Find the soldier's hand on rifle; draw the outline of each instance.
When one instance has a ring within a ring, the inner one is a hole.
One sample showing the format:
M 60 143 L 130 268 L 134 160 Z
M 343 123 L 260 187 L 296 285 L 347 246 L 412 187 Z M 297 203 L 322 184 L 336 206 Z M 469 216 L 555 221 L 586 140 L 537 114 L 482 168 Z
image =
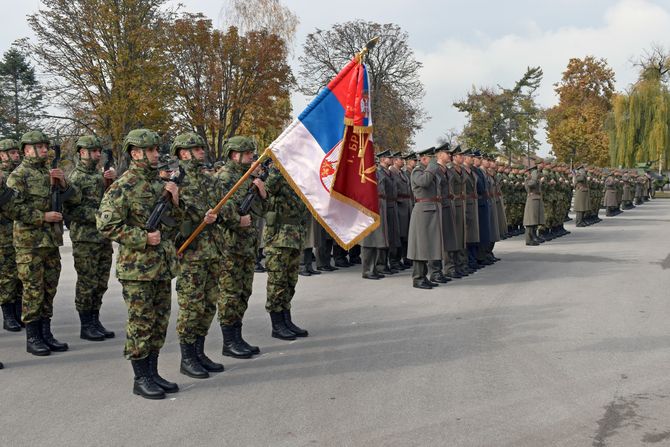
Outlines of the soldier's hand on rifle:
M 117 176 L 117 174 L 114 168 L 111 168 L 103 172 L 103 175 L 106 180 L 107 179 L 115 180 Z
M 53 211 L 49 211 L 44 213 L 44 221 L 45 221 L 49 223 L 55 223 L 60 222 L 64 219 L 61 213 Z
M 67 186 L 65 180 L 64 172 L 59 168 L 55 168 L 50 170 L 50 177 L 58 181 L 58 182 L 63 189 Z
M 251 224 L 251 217 L 250 215 L 240 216 L 240 227 L 249 227 Z
M 207 224 L 211 224 L 215 222 L 217 218 L 217 214 L 211 209 L 209 209 L 206 213 L 204 218 L 204 222 Z
M 146 240 L 147 245 L 151 246 L 155 246 L 160 244 L 161 238 L 161 234 L 159 230 L 158 230 L 151 232 L 147 233 L 147 242 Z
M 253 183 L 258 189 L 259 196 L 263 199 L 266 199 L 267 195 L 267 193 L 264 186 L 264 182 L 257 178 L 253 180 Z
M 165 185 L 165 190 L 166 190 L 171 193 L 172 201 L 173 204 L 176 208 L 179 204 L 179 201 L 178 188 L 177 184 L 173 182 L 167 182 Z

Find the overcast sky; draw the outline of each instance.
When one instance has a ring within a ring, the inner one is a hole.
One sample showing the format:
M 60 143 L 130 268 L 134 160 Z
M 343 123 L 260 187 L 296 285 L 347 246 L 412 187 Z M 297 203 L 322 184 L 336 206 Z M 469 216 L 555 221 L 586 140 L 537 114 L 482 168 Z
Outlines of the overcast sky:
M 399 24 L 408 34 L 417 59 L 424 64 L 421 75 L 426 91 L 424 106 L 431 119 L 416 136 L 416 149 L 433 145 L 439 136 L 450 128 L 461 129 L 466 117 L 454 109 L 451 103 L 463 97 L 472 86 L 511 86 L 524 72 L 527 66 L 541 66 L 544 72 L 544 80 L 537 99 L 544 106 L 551 106 L 557 102 L 552 85 L 558 81 L 570 58 L 591 55 L 606 58 L 616 74 L 617 89 L 623 89 L 636 80 L 636 72 L 629 60 L 638 56 L 654 42 L 670 48 L 670 0 L 547 0 L 543 1 L 523 0 L 491 1 L 416 0 L 412 1 L 386 0 L 341 0 L 328 3 L 311 0 L 282 0 L 300 19 L 292 66 L 297 74 L 297 63 L 306 35 L 318 28 L 327 29 L 335 23 L 357 19 Z M 5 51 L 14 39 L 33 35 L 26 25 L 25 16 L 39 8 L 40 0 L 2 1 L 4 18 L 0 31 L 0 51 Z M 180 0 L 188 11 L 201 12 L 213 19 L 215 24 L 221 23 L 222 0 Z M 294 94 L 294 113 L 299 114 L 309 100 Z

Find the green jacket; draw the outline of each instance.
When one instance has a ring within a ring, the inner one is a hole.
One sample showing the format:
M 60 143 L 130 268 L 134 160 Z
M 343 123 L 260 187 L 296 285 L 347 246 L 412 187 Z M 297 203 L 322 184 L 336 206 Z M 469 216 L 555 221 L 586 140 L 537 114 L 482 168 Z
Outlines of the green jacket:
M 50 181 L 49 170 L 44 159 L 25 157 L 22 162 L 9 176 L 7 180 L 7 186 L 15 190 L 16 194 L 11 212 L 14 221 L 13 232 L 13 240 L 15 248 L 55 248 L 63 245 L 62 230 L 62 223 L 49 223 L 44 221 L 45 212 L 51 211 Z M 67 202 L 76 191 L 73 186 L 69 185 L 61 192 L 63 201 Z
M 132 161 L 130 168 L 112 184 L 104 195 L 96 216 L 97 229 L 106 237 L 120 244 L 116 267 L 117 278 L 121 280 L 149 281 L 158 280 L 169 280 L 175 277 L 178 272 L 175 244 L 171 237 L 175 230 L 162 224 L 158 227 L 161 232 L 161 243 L 155 247 L 146 245 L 147 232 L 145 226 L 164 188 L 164 184 L 160 179 L 156 170 L 140 167 Z M 178 222 L 183 218 L 182 200 L 180 200 L 180 208 L 173 208 L 168 214 Z
M 71 240 L 75 242 L 82 242 L 103 243 L 107 241 L 98 230 L 96 226 L 96 214 L 105 191 L 104 181 L 102 173 L 98 170 L 96 166 L 87 167 L 85 162 L 80 161 L 72 172 L 68 178 L 69 183 L 75 187 L 77 191 L 70 202 L 64 205 L 64 211 L 70 221 L 69 227 Z
M 306 235 L 306 227 L 309 217 L 309 211 L 302 201 L 277 169 L 273 169 L 266 182 L 266 190 L 268 194 L 269 210 L 266 215 L 266 225 L 263 237 L 263 241 L 266 249 L 275 248 L 285 248 L 302 249 Z
M 253 178 L 249 176 L 226 204 L 228 208 L 224 213 L 227 223 L 224 227 L 224 238 L 228 255 L 249 256 L 255 257 L 259 241 L 257 227 L 253 223 L 248 227 L 239 227 L 240 216 L 238 212 L 239 207 L 252 184 Z M 218 171 L 216 175 L 226 191 L 230 190 L 250 167 L 229 159 L 224 166 Z M 253 221 L 262 218 L 266 209 L 266 201 L 259 198 L 255 200 L 250 212 Z
M 218 202 L 225 194 L 222 183 L 214 176 L 202 172 L 202 164 L 196 160 L 179 162 L 186 173 L 179 190 L 180 199 L 186 212 L 179 228 L 179 245 L 189 237 L 202 221 L 207 211 L 215 207 Z M 184 252 L 182 261 L 197 261 L 214 259 L 225 254 L 224 225 L 233 225 L 232 207 L 224 206 L 220 212 L 218 220 L 213 224 L 207 226 L 188 247 Z M 239 219 L 234 224 L 239 223 Z
M 13 197 L 5 203 L 0 205 L 0 248 L 13 247 L 13 220 L 11 217 L 11 208 L 13 204 Z M 5 193 L 12 190 L 6 187 L 6 181 L 13 169 L 13 166 L 7 163 L 2 163 L 0 166 L 0 170 L 2 173 L 2 180 L 0 183 L 0 193 Z

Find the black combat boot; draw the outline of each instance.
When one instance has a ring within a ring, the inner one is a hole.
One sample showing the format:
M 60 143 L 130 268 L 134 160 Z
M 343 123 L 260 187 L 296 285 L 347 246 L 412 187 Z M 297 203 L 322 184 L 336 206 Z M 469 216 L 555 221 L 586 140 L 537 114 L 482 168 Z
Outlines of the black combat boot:
M 26 351 L 36 356 L 47 356 L 52 352 L 42 339 L 41 332 L 41 321 L 27 322 L 26 329 Z
M 296 336 L 286 325 L 284 316 L 283 312 L 270 312 L 270 316 L 272 325 L 272 329 L 271 336 L 278 339 L 285 340 L 295 340 Z
M 20 325 L 22 327 L 27 326 L 23 323 L 22 318 L 22 299 L 20 294 L 19 293 L 19 297 L 14 303 L 15 316 L 17 321 Z
M 200 363 L 197 358 L 194 344 L 190 344 L 180 343 L 181 357 L 180 372 L 185 375 L 193 378 L 200 379 L 208 378 L 209 374 L 205 368 Z
M 224 372 L 224 366 L 211 360 L 204 352 L 205 336 L 197 336 L 195 344 L 195 353 L 198 360 L 205 370 L 209 372 Z
M 0 362 L 0 369 L 3 369 L 4 367 L 5 366 L 1 363 L 3 362 Z
M 92 315 L 90 311 L 79 311 L 80 323 L 80 338 L 85 340 L 94 341 L 101 341 L 105 340 L 104 334 L 100 333 L 97 329 L 92 323 Z
M 100 312 L 99 310 L 95 310 L 91 312 L 92 316 L 92 324 L 98 332 L 104 335 L 105 338 L 115 338 L 115 333 L 106 329 L 100 321 L 99 316 Z
M 15 303 L 7 303 L 1 305 L 3 316 L 3 328 L 8 331 L 15 332 L 19 332 L 21 329 L 21 324 L 16 320 L 15 309 Z
M 158 353 L 154 352 L 147 357 L 149 377 L 155 384 L 162 388 L 165 393 L 175 393 L 179 391 L 179 387 L 176 383 L 170 382 L 160 376 L 158 372 Z
M 51 331 L 51 320 L 47 318 L 41 318 L 41 334 L 43 342 L 48 346 L 51 351 L 60 352 L 68 351 L 69 347 L 67 343 L 62 343 L 55 339 Z
M 222 355 L 243 359 L 247 359 L 252 356 L 252 352 L 243 345 L 237 340 L 236 332 L 237 328 L 233 325 L 225 325 L 221 324 L 221 329 L 223 337 L 223 342 Z
M 253 354 L 251 355 L 256 355 L 260 354 L 260 347 L 251 345 L 244 340 L 242 336 L 242 322 L 240 321 L 234 325 L 236 330 L 235 332 L 235 336 L 238 342 L 245 348 Z
M 311 276 L 311 274 L 307 269 L 306 265 L 305 264 L 301 264 L 299 268 L 299 272 L 298 272 L 300 276 Z
M 308 331 L 301 328 L 297 326 L 292 322 L 291 311 L 289 310 L 284 310 L 283 312 L 285 324 L 288 329 L 295 334 L 296 337 L 308 337 Z
M 133 394 L 139 395 L 144 398 L 156 400 L 165 398 L 165 393 L 163 389 L 151 379 L 149 371 L 148 358 L 146 358 L 139 360 L 131 360 L 131 364 L 134 372 Z

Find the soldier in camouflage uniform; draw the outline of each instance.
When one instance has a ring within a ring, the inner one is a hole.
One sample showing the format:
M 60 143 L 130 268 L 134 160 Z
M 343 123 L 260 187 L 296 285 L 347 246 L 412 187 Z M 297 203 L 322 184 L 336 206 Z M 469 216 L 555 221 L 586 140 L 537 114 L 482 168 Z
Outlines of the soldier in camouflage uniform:
M 297 337 L 307 337 L 309 332 L 297 326 L 292 322 L 291 311 L 291 301 L 295 293 L 295 287 L 297 283 L 301 250 L 306 234 L 306 225 L 309 220 L 309 212 L 304 204 L 277 169 L 273 169 L 267 180 L 266 187 L 268 195 L 269 209 L 266 215 L 266 226 L 264 236 L 267 258 L 266 264 L 268 272 L 266 309 L 270 315 L 272 326 L 272 337 L 284 340 L 293 340 Z
M 205 142 L 198 134 L 188 132 L 176 136 L 170 151 L 180 159 L 180 164 L 187 174 L 180 186 L 180 198 L 185 208 L 185 215 L 180 226 L 180 241 L 188 238 L 203 219 L 208 225 L 188 247 L 184 252 L 180 260 L 180 269 L 177 279 L 177 287 L 179 310 L 177 321 L 177 333 L 180 341 L 181 357 L 180 372 L 192 378 L 208 378 L 210 372 L 220 372 L 224 370 L 223 365 L 214 362 L 205 355 L 204 350 L 205 338 L 215 314 L 217 301 L 220 295 L 223 264 L 222 259 L 225 252 L 222 224 L 223 219 L 212 212 L 221 197 L 225 195 L 221 184 L 216 177 L 205 173 L 202 168 L 205 160 Z
M 13 244 L 13 221 L 10 216 L 14 195 L 12 189 L 3 187 L 10 173 L 20 164 L 19 143 L 11 139 L 0 140 L 0 175 L 2 179 L 0 181 L 3 191 L 0 195 L 0 303 L 3 315 L 3 328 L 8 331 L 17 332 L 21 330 L 21 301 L 22 287 L 18 277 L 15 252 Z
M 51 331 L 51 320 L 53 313 L 53 300 L 56 293 L 61 267 L 59 248 L 63 243 L 62 232 L 63 215 L 59 212 L 51 210 L 51 188 L 60 189 L 61 199 L 65 202 L 71 198 L 75 191 L 66 181 L 62 170 L 58 168 L 49 170 L 47 163 L 49 139 L 42 131 L 31 131 L 23 135 L 20 142 L 21 149 L 24 153 L 24 160 L 8 177 L 7 186 L 15 190 L 16 196 L 11 207 L 11 213 L 14 221 L 13 236 L 19 280 L 23 283 L 23 320 L 26 325 L 27 352 L 39 356 L 49 355 L 51 351 L 67 351 L 68 345 L 55 339 Z
M 218 309 L 219 320 L 224 340 L 222 354 L 237 358 L 249 358 L 253 355 L 260 353 L 260 348 L 250 345 L 242 338 L 242 322 L 252 290 L 255 262 L 259 244 L 257 227 L 251 222 L 264 216 L 266 194 L 264 182 L 258 178 L 254 179 L 247 178 L 227 204 L 229 210 L 226 214 L 230 223 L 224 227 L 224 239 L 226 246 L 226 253 L 223 259 L 224 267 L 221 273 L 223 283 Z M 250 167 L 256 150 L 251 138 L 236 136 L 224 143 L 223 154 L 227 161 L 217 175 L 226 190 L 230 190 Z M 255 185 L 259 198 L 255 199 L 249 214 L 241 216 L 237 212 L 251 185 Z
M 177 275 L 177 262 L 174 241 L 169 237 L 173 230 L 162 222 L 156 231 L 147 231 L 145 227 L 159 197 L 166 191 L 173 206 L 167 213 L 178 222 L 182 216 L 177 185 L 173 182 L 163 182 L 158 178 L 159 137 L 155 132 L 145 129 L 134 129 L 124 139 L 123 151 L 129 154 L 131 161 L 128 169 L 105 193 L 96 216 L 97 229 L 107 238 L 120 244 L 116 267 L 116 274 L 123 287 L 123 295 L 128 311 L 124 355 L 131 363 L 135 374 L 133 393 L 149 399 L 163 399 L 165 394 L 179 391 L 177 384 L 167 381 L 158 374 L 158 357 L 165 340 L 171 307 L 171 279 Z
M 70 202 L 64 206 L 64 214 L 68 217 L 75 269 L 77 273 L 77 279 L 75 295 L 75 306 L 80 316 L 80 339 L 99 341 L 114 337 L 114 332 L 108 330 L 100 323 L 99 316 L 103 295 L 107 289 L 113 254 L 111 241 L 103 237 L 96 228 L 95 216 L 105 191 L 105 178 L 113 181 L 116 177 L 115 169 L 109 169 L 103 175 L 98 168 L 101 155 L 102 143 L 94 136 L 83 136 L 75 143 L 79 158 L 76 167 L 68 178 L 69 183 L 74 186 L 77 192 Z

